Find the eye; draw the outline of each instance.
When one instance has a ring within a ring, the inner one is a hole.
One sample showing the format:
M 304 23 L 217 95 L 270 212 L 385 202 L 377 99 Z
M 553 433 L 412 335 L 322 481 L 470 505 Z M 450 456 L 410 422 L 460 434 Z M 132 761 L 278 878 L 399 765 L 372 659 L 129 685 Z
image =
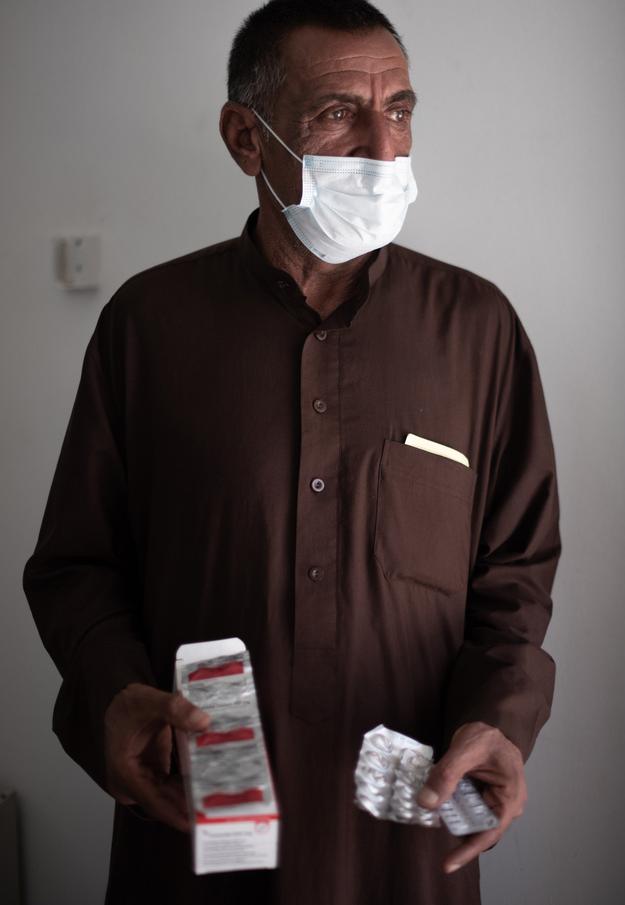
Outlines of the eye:
M 399 108 L 391 111 L 391 114 L 394 121 L 400 123 L 404 123 L 409 121 L 412 114 L 412 110 L 408 108 Z
M 332 122 L 343 122 L 349 117 L 350 113 L 349 108 L 335 108 L 324 113 L 324 118 L 328 119 Z

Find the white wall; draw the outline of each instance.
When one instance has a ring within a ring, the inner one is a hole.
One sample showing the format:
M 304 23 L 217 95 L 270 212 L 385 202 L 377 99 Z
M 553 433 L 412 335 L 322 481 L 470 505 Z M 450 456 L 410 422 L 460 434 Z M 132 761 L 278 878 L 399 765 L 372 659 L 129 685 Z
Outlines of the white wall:
M 614 905 L 621 887 L 617 804 L 624 792 L 622 541 L 625 531 L 622 468 L 624 459 L 622 342 L 625 271 L 622 161 L 625 157 L 622 91 L 625 80 L 622 43 L 625 9 L 621 0 L 421 0 L 381 0 L 381 6 L 402 33 L 411 53 L 413 82 L 420 99 L 414 126 L 414 165 L 420 192 L 399 241 L 494 279 L 517 308 L 536 348 L 553 429 L 559 470 L 564 550 L 554 590 L 555 612 L 545 645 L 559 663 L 554 711 L 528 763 L 529 806 L 499 845 L 481 859 L 484 905 Z M 20 795 L 29 905 L 82 905 L 103 900 L 113 808 L 109 799 L 65 756 L 49 726 L 59 678 L 41 645 L 20 585 L 23 565 L 32 551 L 78 381 L 84 350 L 100 309 L 121 282 L 144 267 L 239 233 L 255 202 L 254 184 L 237 171 L 219 140 L 216 118 L 225 94 L 225 65 L 230 38 L 253 1 L 147 0 L 3 0 L 0 10 L 0 120 L 2 367 L 2 511 L 0 645 L 0 787 L 14 786 Z M 52 280 L 51 237 L 66 232 L 95 230 L 103 237 L 102 290 L 81 295 L 62 292 Z

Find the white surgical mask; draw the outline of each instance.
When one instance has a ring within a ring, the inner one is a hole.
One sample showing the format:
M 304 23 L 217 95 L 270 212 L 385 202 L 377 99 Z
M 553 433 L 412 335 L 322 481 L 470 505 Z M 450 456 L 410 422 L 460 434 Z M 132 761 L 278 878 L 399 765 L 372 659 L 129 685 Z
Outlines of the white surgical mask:
M 274 190 L 262 168 L 261 173 L 268 187 L 280 205 L 293 231 L 303 244 L 320 259 L 333 264 L 342 263 L 381 247 L 392 241 L 401 230 L 409 204 L 417 198 L 417 188 L 412 171 L 410 157 L 400 157 L 387 161 L 356 157 L 304 155 L 303 159 L 294 153 L 254 109 L 255 114 L 271 133 L 302 165 L 302 196 L 299 204 L 284 205 Z

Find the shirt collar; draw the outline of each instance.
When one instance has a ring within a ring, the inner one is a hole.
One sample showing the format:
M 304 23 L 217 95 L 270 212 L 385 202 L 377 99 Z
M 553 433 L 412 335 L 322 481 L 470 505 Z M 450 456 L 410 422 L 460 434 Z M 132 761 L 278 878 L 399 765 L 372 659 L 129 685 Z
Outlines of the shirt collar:
M 261 252 L 252 238 L 260 209 L 256 208 L 248 217 L 238 241 L 240 254 L 246 266 L 276 301 L 304 325 L 313 330 L 321 324 L 326 328 L 349 327 L 371 296 L 371 290 L 385 269 L 388 258 L 388 245 L 372 253 L 369 262 L 364 265 L 359 277 L 354 293 L 328 316 L 324 320 L 315 309 L 308 305 L 299 287 L 289 273 L 270 264 Z

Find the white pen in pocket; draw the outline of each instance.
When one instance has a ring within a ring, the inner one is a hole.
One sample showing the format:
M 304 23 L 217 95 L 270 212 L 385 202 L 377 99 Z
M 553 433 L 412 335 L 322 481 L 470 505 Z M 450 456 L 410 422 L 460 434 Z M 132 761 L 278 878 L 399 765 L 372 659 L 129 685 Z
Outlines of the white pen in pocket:
M 406 438 L 405 443 L 437 455 L 448 458 L 468 467 L 469 467 L 469 460 L 464 454 L 452 448 L 428 439 L 409 433 Z

